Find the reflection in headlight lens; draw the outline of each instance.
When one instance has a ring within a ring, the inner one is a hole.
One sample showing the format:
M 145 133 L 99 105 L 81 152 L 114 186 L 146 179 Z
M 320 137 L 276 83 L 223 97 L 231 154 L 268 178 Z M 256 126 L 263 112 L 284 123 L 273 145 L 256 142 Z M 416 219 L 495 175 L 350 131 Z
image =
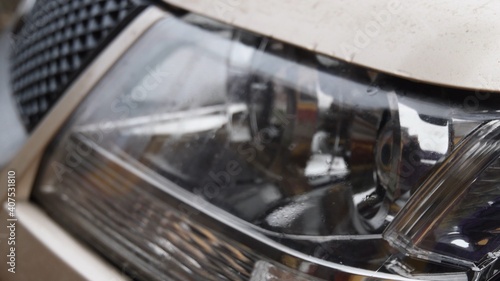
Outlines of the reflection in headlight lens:
M 184 222 L 193 218 L 178 215 L 173 198 L 189 194 L 186 204 L 205 213 L 216 212 L 211 218 L 221 224 L 244 225 L 253 238 L 258 235 L 312 258 L 321 259 L 334 267 L 340 265 L 413 276 L 449 273 L 448 277 L 466 281 L 465 272 L 471 268 L 464 264 L 431 264 L 399 254 L 382 237 L 382 233 L 421 185 L 440 167 L 470 134 L 487 122 L 498 117 L 498 112 L 487 107 L 469 113 L 463 106 L 464 91 L 452 91 L 400 80 L 377 72 L 356 67 L 275 41 L 238 30 L 188 14 L 184 20 L 170 19 L 156 26 L 132 48 L 94 90 L 63 131 L 45 160 L 35 199 L 59 221 L 91 243 L 116 264 L 133 264 L 131 271 L 148 278 L 168 277 L 177 280 L 249 280 L 254 263 L 265 255 L 225 238 L 229 230 L 223 227 L 215 229 L 225 235 L 211 235 L 209 228 L 218 225 L 210 220 L 208 228 Z M 328 274 L 312 266 L 305 268 L 276 254 L 271 259 L 316 276 L 327 278 Z M 447 256 L 457 242 L 445 234 L 441 255 Z M 225 262 L 231 264 L 224 270 L 220 269 Z M 477 234 L 462 231 L 467 237 Z

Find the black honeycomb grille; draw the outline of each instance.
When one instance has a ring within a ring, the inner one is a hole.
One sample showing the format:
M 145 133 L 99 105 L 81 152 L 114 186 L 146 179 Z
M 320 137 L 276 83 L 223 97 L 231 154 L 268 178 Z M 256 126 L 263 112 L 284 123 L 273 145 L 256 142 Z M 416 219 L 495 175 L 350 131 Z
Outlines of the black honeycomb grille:
M 11 59 L 13 92 L 19 108 L 20 114 L 28 131 L 32 130 L 62 94 L 69 84 L 93 58 L 130 19 L 145 7 L 131 0 L 38 0 L 31 13 L 26 19 L 24 25 L 14 37 L 15 45 Z

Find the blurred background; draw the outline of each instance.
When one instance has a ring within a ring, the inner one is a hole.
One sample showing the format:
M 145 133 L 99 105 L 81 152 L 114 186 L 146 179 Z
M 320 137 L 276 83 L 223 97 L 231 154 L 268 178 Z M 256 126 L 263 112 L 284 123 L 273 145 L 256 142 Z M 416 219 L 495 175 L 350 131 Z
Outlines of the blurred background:
M 32 7 L 35 0 L 0 0 L 0 169 L 4 167 L 20 148 L 26 140 L 27 135 L 17 111 L 16 105 L 11 93 L 9 66 L 9 56 L 14 40 L 13 30 L 22 23 L 22 18 Z

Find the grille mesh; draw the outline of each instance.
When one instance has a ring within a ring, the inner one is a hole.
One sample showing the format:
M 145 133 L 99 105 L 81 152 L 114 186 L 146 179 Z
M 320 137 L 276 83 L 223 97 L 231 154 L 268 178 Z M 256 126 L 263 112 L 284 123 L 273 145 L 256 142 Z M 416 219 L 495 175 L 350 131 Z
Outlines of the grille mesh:
M 11 60 L 13 92 L 22 118 L 27 130 L 31 131 L 57 100 L 72 80 L 127 21 L 144 7 L 130 0 L 38 0 L 31 13 L 26 19 L 23 27 L 14 37 L 15 44 Z

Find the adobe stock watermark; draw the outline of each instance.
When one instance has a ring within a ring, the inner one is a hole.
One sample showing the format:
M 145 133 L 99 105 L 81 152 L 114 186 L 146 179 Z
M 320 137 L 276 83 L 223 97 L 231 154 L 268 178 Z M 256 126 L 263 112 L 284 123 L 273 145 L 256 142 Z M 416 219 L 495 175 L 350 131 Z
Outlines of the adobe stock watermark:
M 22 32 L 9 34 L 11 48 L 10 49 L 12 55 L 24 50 L 20 48 L 16 48 L 15 41 L 22 41 L 27 40 L 34 36 L 41 36 L 42 30 L 48 34 L 50 29 L 55 29 L 57 26 L 57 22 L 55 21 L 51 23 L 50 20 L 54 20 L 54 16 L 59 5 L 65 5 L 69 4 L 70 0 L 58 0 L 54 1 L 49 1 L 40 5 L 35 4 L 31 12 L 33 16 L 26 16 L 19 19 L 23 22 L 23 27 Z M 23 6 L 23 3 L 19 4 Z
M 213 1 L 212 6 L 217 16 L 218 16 L 222 17 L 226 19 L 231 17 L 231 13 L 235 11 L 241 4 L 243 0 L 215 0 L 217 1 Z
M 120 119 L 125 119 L 131 116 L 132 110 L 137 108 L 141 103 L 145 101 L 151 92 L 157 89 L 162 82 L 170 76 L 170 72 L 167 69 L 167 64 L 165 63 L 153 68 L 147 66 L 145 69 L 148 75 L 147 75 L 131 90 L 130 95 L 121 95 L 111 102 L 111 111 L 115 114 L 122 114 Z
M 220 195 L 224 190 L 234 184 L 234 180 L 243 172 L 243 167 L 237 160 L 230 160 L 225 164 L 224 168 L 218 171 L 208 171 L 208 180 L 193 191 L 195 195 L 192 200 L 192 204 L 200 209 L 203 209 L 212 204 L 209 201 Z M 269 127 L 260 129 L 249 142 L 243 142 L 236 146 L 235 152 L 243 161 L 250 163 L 258 158 L 258 153 L 261 153 L 272 140 L 275 133 L 274 129 Z M 285 126 L 289 124 L 294 117 L 293 115 L 287 115 L 281 112 L 273 112 L 273 119 L 278 120 Z M 198 214 L 200 212 L 193 208 L 189 207 L 184 204 L 179 204 L 178 209 L 183 213 L 189 216 L 194 214 Z
M 98 123 L 90 130 L 86 132 L 73 133 L 74 136 L 83 141 L 76 142 L 70 141 L 63 143 L 66 153 L 62 162 L 55 161 L 50 165 L 59 183 L 63 180 L 64 174 L 69 173 L 76 169 L 82 164 L 86 157 L 90 156 L 96 147 L 102 143 L 106 134 L 110 134 L 116 130 L 114 123 L 124 120 L 132 116 L 132 111 L 137 108 L 147 99 L 151 92 L 157 89 L 170 75 L 167 64 L 164 63 L 152 68 L 148 66 L 145 69 L 146 74 L 129 93 L 120 95 L 110 103 L 110 109 L 111 115 L 119 115 L 116 121 L 102 121 Z
M 7 239 L 7 244 L 8 248 L 7 259 L 8 271 L 11 273 L 16 273 L 16 225 L 17 221 L 16 212 L 16 175 L 15 171 L 7 171 L 7 200 L 6 205 L 8 217 L 7 218 L 7 228 L 8 232 Z
M 483 103 L 491 97 L 491 92 L 486 90 L 477 90 L 472 94 L 467 96 L 464 100 L 464 107 L 465 111 L 470 112 L 475 111 L 479 109 L 482 103 Z M 491 73 L 488 77 L 480 76 L 477 81 L 480 89 L 490 89 L 494 85 L 499 85 L 498 81 L 495 81 L 493 76 Z M 498 91 L 499 89 L 495 89 Z
M 354 35 L 351 42 L 343 42 L 339 44 L 343 57 L 353 59 L 353 56 L 369 46 L 376 37 L 380 35 L 382 31 L 390 26 L 395 15 L 399 13 L 402 9 L 402 4 L 400 0 L 390 0 L 387 4 L 384 10 L 376 10 L 371 12 L 371 20 L 367 22 L 364 26 L 354 32 Z

